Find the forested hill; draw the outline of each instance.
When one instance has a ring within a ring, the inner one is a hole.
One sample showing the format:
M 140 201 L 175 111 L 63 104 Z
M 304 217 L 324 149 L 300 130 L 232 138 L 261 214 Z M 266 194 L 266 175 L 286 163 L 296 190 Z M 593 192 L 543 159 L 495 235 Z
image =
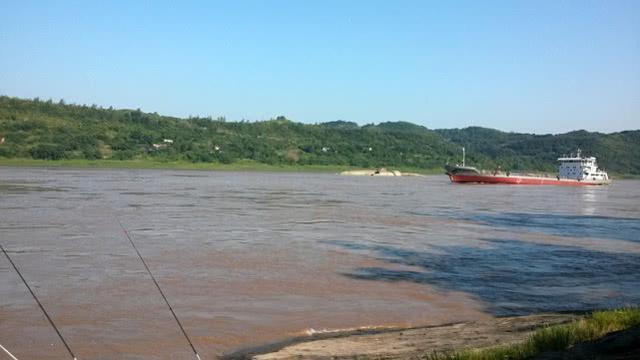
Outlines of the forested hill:
M 148 158 L 158 160 L 179 160 L 230 163 L 244 159 L 270 164 L 311 164 L 344 165 L 363 167 L 387 167 L 438 168 L 448 161 L 455 162 L 461 158 L 460 146 L 467 147 L 468 162 L 480 167 L 490 168 L 499 165 L 504 169 L 554 171 L 557 156 L 581 148 L 585 154 L 593 154 L 607 170 L 628 174 L 640 174 L 640 130 L 608 134 L 579 131 L 558 135 L 537 135 L 510 133 L 475 127 L 463 129 L 433 130 L 406 122 L 391 122 L 361 126 L 355 123 L 341 120 L 318 124 L 300 124 L 281 117 L 267 121 L 251 122 L 228 122 L 224 119 L 196 118 L 181 119 L 133 110 L 71 105 L 59 102 L 20 99 L 2 96 L 0 100 L 0 141 L 0 157 L 11 158 L 64 159 L 129 159 Z

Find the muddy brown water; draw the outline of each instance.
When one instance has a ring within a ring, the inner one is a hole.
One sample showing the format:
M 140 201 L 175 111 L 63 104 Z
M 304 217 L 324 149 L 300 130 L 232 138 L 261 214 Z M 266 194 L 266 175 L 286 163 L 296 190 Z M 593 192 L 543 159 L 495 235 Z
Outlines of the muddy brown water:
M 575 188 L 549 187 L 453 185 L 444 175 L 421 178 L 343 177 L 325 174 L 205 172 L 201 171 L 29 169 L 0 167 L 0 239 L 80 359 L 193 359 L 193 354 L 120 227 L 118 218 L 131 234 L 204 360 L 248 347 L 320 331 L 357 328 L 432 325 L 502 316 L 640 304 L 640 181 L 619 180 L 611 186 Z M 5 257 L 0 259 L 0 343 L 21 359 L 61 359 L 67 356 L 63 346 Z

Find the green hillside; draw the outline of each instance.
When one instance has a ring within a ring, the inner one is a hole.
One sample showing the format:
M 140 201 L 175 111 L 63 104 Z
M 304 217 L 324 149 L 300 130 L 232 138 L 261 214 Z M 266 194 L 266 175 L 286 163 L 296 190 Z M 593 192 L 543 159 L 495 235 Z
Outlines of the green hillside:
M 223 163 L 228 164 L 247 159 L 266 164 L 309 165 L 335 165 L 365 167 L 439 168 L 448 161 L 454 162 L 460 158 L 460 146 L 466 146 L 469 162 L 481 167 L 493 167 L 499 165 L 504 169 L 553 171 L 556 157 L 580 147 L 587 154 L 594 154 L 606 169 L 625 174 L 640 174 L 640 165 L 635 159 L 640 158 L 640 130 L 608 134 L 579 131 L 558 135 L 538 135 L 507 133 L 495 130 L 475 127 L 463 129 L 433 130 L 406 122 L 387 122 L 376 125 L 359 126 L 355 123 L 340 120 L 319 124 L 304 124 L 291 121 L 284 117 L 258 122 L 228 122 L 223 118 L 194 118 L 182 119 L 134 110 L 82 106 L 49 101 L 20 99 L 2 96 L 0 100 L 0 137 L 5 139 L 0 146 L 0 157 L 8 158 L 118 160 L 147 159 L 162 161 L 178 161 Z

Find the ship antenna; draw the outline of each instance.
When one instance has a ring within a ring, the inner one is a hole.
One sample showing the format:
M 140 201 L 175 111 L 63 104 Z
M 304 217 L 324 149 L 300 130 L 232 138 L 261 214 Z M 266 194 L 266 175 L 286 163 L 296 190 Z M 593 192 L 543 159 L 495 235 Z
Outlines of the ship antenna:
M 462 147 L 463 155 L 463 159 L 462 164 L 464 168 L 465 165 L 465 147 Z
M 73 359 L 73 360 L 77 359 L 75 355 L 72 351 L 59 330 L 35 294 L 31 288 L 28 284 L 20 271 L 8 254 L 4 247 L 0 243 L 0 248 L 24 284 L 38 305 L 53 328 L 64 345 L 66 349 Z M 3 348 L 7 353 L 8 351 L 4 347 Z
M 199 355 L 193 344 L 177 316 L 161 288 L 141 254 L 129 233 L 125 228 L 120 220 L 116 216 L 116 219 L 121 228 L 131 244 L 155 285 L 165 302 L 174 318 L 187 341 L 189 345 L 194 353 L 197 360 L 201 360 Z

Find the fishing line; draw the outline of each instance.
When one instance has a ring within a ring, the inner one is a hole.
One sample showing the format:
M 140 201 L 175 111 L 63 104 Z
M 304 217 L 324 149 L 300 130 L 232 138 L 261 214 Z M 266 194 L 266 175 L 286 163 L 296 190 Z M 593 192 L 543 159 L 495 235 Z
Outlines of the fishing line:
M 183 334 L 198 360 L 202 360 L 201 359 L 189 337 L 173 309 L 168 300 L 144 259 L 135 244 L 132 238 L 117 216 L 116 219 L 121 228 L 133 247 L 148 273 L 158 290 L 165 302 Z
M 42 311 L 62 342 L 73 359 L 74 360 L 78 360 L 74 354 L 53 321 L 37 297 L 30 287 L 21 273 L 17 267 L 8 254 L 4 247 L 0 243 L 0 248 L 16 272 L 19 276 L 26 287 Z M 3 347 L 3 348 L 8 354 L 8 351 Z
M 0 348 L 6 353 L 14 360 L 19 360 L 16 357 L 3 346 L 1 345 L 3 344 L 0 344 Z

